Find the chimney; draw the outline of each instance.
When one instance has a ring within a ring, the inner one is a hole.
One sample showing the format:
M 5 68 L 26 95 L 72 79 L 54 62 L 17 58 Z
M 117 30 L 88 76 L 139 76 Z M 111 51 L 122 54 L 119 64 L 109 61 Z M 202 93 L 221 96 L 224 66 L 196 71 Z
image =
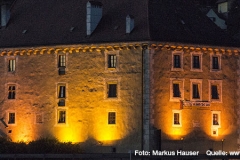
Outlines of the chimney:
M 9 5 L 5 4 L 1 4 L 1 27 L 6 27 L 8 22 L 10 18 L 10 9 Z
M 126 20 L 126 34 L 130 34 L 134 27 L 134 17 L 131 15 L 127 15 Z
M 100 21 L 102 17 L 102 4 L 101 2 L 93 1 L 88 1 L 86 6 L 87 12 L 86 20 L 87 34 L 88 36 L 92 34 L 92 33 L 96 28 Z

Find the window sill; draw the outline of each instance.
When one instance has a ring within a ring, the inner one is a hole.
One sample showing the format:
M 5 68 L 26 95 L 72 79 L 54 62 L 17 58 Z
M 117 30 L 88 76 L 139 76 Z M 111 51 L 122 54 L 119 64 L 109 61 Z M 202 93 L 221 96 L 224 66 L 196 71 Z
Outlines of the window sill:
M 203 70 L 201 69 L 197 69 L 191 68 L 190 71 L 195 72 L 203 72 Z

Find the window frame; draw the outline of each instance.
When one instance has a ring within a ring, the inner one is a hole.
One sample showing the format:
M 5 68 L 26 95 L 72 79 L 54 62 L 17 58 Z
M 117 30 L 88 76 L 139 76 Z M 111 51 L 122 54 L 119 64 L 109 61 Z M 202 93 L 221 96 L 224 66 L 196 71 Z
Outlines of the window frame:
M 8 61 L 8 72 L 12 73 L 11 72 L 13 73 L 14 72 L 16 71 L 16 58 L 9 58 Z M 10 63 L 13 62 L 15 63 Z
M 117 100 L 121 100 L 120 97 L 120 82 L 121 78 L 116 78 L 118 79 L 105 79 L 104 82 L 104 87 L 105 85 L 104 90 L 104 99 L 106 100 L 110 100 L 111 102 L 111 100 L 115 101 Z M 114 84 L 118 85 L 116 87 L 116 97 L 108 97 L 109 89 L 109 84 Z
M 204 71 L 202 69 L 202 52 L 191 52 L 191 71 L 200 72 Z M 192 57 L 197 56 L 199 57 L 199 67 L 201 68 L 194 68 L 193 64 L 194 66 L 194 58 Z
M 186 80 L 182 79 L 174 78 L 170 78 L 170 101 L 176 102 L 180 102 L 180 100 L 184 100 L 184 81 Z M 179 84 L 180 97 L 174 97 L 174 90 L 173 85 L 175 84 Z
M 217 72 L 221 71 L 221 54 L 211 54 L 210 57 L 210 71 L 213 72 Z M 213 68 L 213 58 L 216 57 L 218 58 L 218 69 Z
M 59 53 L 61 54 L 58 54 L 57 58 L 57 62 L 58 68 L 66 68 L 67 66 L 67 55 L 63 53 Z M 64 55 L 64 61 L 62 62 L 63 59 L 60 57 L 63 57 Z M 62 65 L 63 64 L 65 65 Z
M 190 79 L 190 101 L 202 101 L 202 79 Z M 198 84 L 199 94 L 199 98 L 194 98 L 193 95 L 193 86 L 194 84 Z
M 7 99 L 10 100 L 15 100 L 16 98 L 17 85 L 15 84 L 7 84 Z M 12 97 L 12 96 L 9 95 L 11 94 L 10 93 L 13 93 L 13 97 L 13 98 L 8 98 L 10 97 L 8 96 Z M 10 87 L 14 87 L 14 91 L 13 89 L 9 89 Z
M 172 54 L 172 64 L 171 71 L 183 71 L 183 65 L 184 67 L 183 60 L 183 56 L 184 52 L 182 51 L 173 51 Z M 180 56 L 179 60 L 180 64 L 180 67 L 178 68 L 179 67 L 175 67 L 175 60 L 174 56 L 176 55 Z
M 116 125 L 117 123 L 117 115 L 116 111 L 109 111 L 108 114 L 108 125 Z M 110 115 L 113 114 L 115 115 Z M 111 117 L 112 116 L 114 117 Z M 112 120 L 112 119 L 113 119 L 114 120 Z M 112 122 L 113 121 L 113 124 Z
M 115 50 L 113 51 L 106 51 L 104 52 L 105 56 L 105 71 L 108 72 L 118 72 L 119 70 L 119 50 Z M 109 56 L 112 56 L 110 55 L 117 57 L 115 58 L 116 62 L 115 63 L 115 67 L 109 67 Z
M 182 110 L 172 110 L 172 127 L 182 127 Z M 176 114 L 180 115 L 178 117 L 179 124 L 176 124 L 175 121 L 175 114 Z
M 211 128 L 218 128 L 216 129 L 221 128 L 221 111 L 211 111 Z M 214 115 L 217 115 L 218 117 L 218 124 L 217 125 L 213 123 L 214 121 Z
M 12 110 L 7 110 L 6 113 L 7 120 L 6 124 L 9 126 L 15 126 L 17 124 L 17 120 L 16 111 Z M 14 113 L 14 123 L 9 123 L 10 121 L 10 114 L 13 113 Z
M 208 80 L 209 82 L 209 102 L 214 103 L 222 103 L 222 80 Z M 213 99 L 212 96 L 212 85 L 216 85 L 217 86 L 218 94 L 219 99 Z

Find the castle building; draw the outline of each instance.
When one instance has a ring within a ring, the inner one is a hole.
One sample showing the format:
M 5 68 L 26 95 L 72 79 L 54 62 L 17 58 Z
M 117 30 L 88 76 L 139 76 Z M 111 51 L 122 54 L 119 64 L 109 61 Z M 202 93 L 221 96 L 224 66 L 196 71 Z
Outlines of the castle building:
M 208 149 L 218 149 L 224 139 L 224 148 L 237 149 L 239 144 L 238 126 L 238 94 L 237 90 L 238 72 L 238 55 L 240 51 L 236 44 L 190 3 L 178 0 L 149 0 L 133 1 L 129 0 L 117 1 L 102 0 L 96 1 L 78 0 L 60 1 L 51 0 L 45 1 L 17 0 L 12 3 L 2 2 L 1 7 L 0 55 L 0 136 L 5 137 L 15 142 L 20 141 L 28 142 L 41 138 L 56 138 L 60 141 L 67 142 L 81 143 L 86 152 L 127 152 L 131 150 L 174 149 L 192 149 L 200 150 L 195 143 L 207 145 L 201 151 Z

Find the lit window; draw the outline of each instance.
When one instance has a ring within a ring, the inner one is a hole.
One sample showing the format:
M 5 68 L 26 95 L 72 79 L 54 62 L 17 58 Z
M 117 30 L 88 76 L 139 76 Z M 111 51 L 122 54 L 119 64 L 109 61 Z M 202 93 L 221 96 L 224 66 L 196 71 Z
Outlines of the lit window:
M 117 84 L 108 84 L 108 98 L 112 98 L 117 97 Z
M 173 110 L 173 127 L 181 127 L 182 126 L 181 121 L 181 110 Z
M 66 55 L 59 55 L 58 58 L 58 67 L 66 67 Z
M 116 112 L 108 112 L 108 124 L 116 124 Z
M 174 101 L 178 102 L 183 99 L 184 99 L 184 79 L 177 79 L 171 78 L 170 81 L 170 101 Z
M 15 99 L 16 87 L 15 85 L 9 85 L 8 88 L 8 99 Z
M 198 101 L 202 100 L 202 80 L 200 79 L 190 79 L 191 85 L 191 91 L 190 96 L 191 94 L 190 100 L 195 101 L 193 100 L 198 100 Z
M 210 92 L 209 97 L 209 101 L 219 103 L 223 102 L 222 101 L 222 80 L 209 80 L 209 94 Z
M 179 71 L 183 70 L 183 52 L 173 52 L 172 55 L 172 69 L 170 70 L 175 71 Z
M 15 59 L 11 59 L 9 60 L 8 61 L 8 71 L 10 72 L 14 72 L 15 70 L 15 64 L 16 60 Z
M 15 113 L 8 113 L 9 117 L 8 118 L 8 124 L 15 124 Z
M 58 123 L 66 123 L 66 111 L 65 110 L 62 110 L 58 111 Z
M 116 55 L 108 55 L 108 68 L 116 68 L 116 63 L 117 59 Z

